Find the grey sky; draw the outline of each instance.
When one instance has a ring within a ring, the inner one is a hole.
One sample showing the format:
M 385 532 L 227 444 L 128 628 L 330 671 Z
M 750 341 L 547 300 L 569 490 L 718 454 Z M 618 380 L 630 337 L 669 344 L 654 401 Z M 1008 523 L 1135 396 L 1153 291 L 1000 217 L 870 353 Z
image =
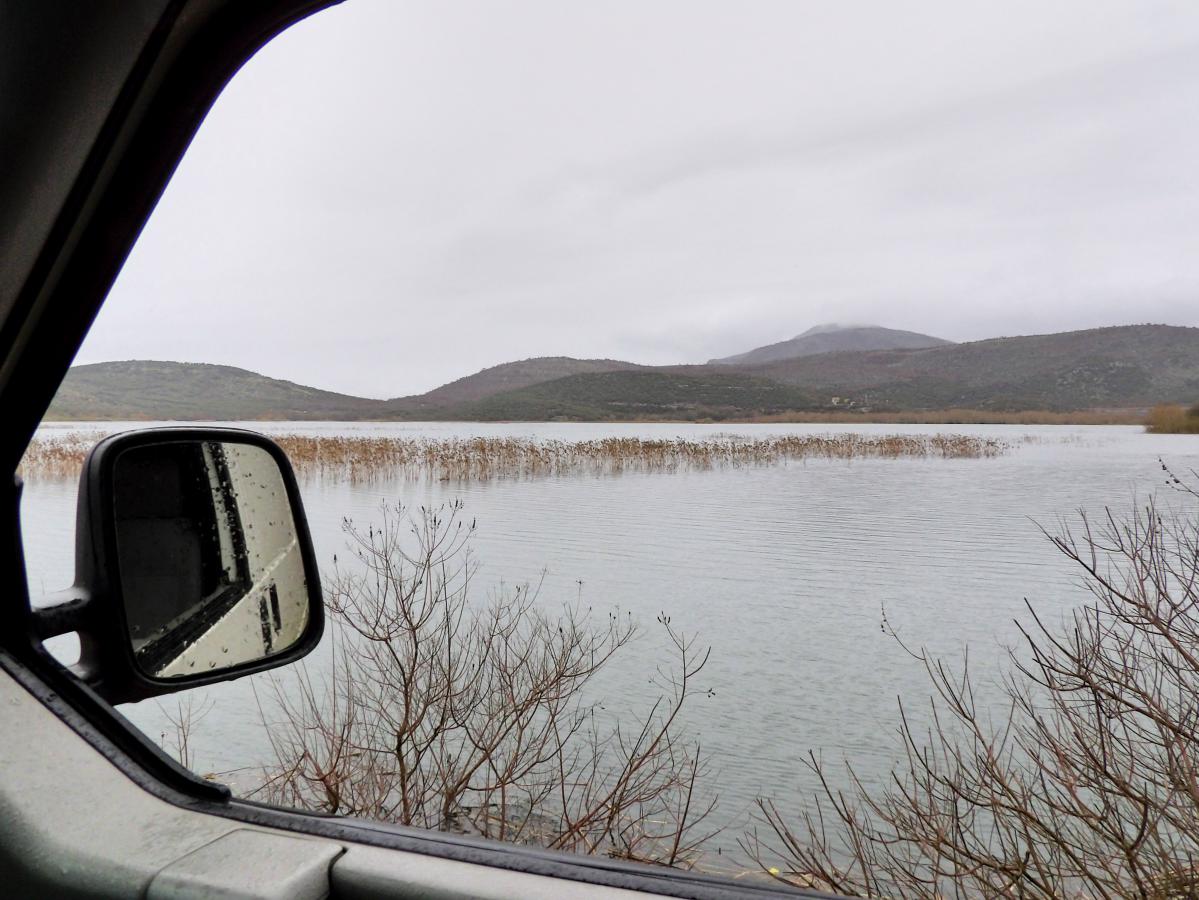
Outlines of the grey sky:
M 239 74 L 211 113 L 132 256 L 77 362 L 144 357 L 226 363 L 326 388 L 378 397 L 415 393 L 492 364 L 538 355 L 606 356 L 650 363 L 693 362 L 779 340 L 824 321 L 872 322 L 961 340 L 1145 321 L 1199 325 L 1199 6 L 1191 0 L 1042 0 L 890 2 L 726 0 L 398 2 L 350 0 L 281 35 Z

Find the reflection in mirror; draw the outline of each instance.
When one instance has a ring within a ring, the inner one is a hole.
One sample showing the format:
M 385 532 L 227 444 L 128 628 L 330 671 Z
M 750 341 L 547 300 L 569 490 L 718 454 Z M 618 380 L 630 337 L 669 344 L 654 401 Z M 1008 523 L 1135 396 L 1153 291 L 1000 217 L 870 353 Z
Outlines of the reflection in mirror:
M 303 637 L 308 623 L 308 599 L 303 560 L 286 487 L 276 461 L 267 450 L 255 445 L 212 441 L 176 441 L 127 449 L 116 460 L 114 474 L 114 509 L 120 586 L 135 661 L 147 676 L 162 678 L 185 678 L 268 658 L 286 651 Z

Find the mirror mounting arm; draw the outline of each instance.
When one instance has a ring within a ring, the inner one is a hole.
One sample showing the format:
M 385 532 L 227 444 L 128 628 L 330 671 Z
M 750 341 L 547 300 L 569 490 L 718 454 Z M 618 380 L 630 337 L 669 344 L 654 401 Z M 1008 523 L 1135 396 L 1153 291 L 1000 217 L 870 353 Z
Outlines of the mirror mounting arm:
M 86 589 L 76 586 L 64 590 L 42 596 L 41 601 L 31 609 L 34 637 L 40 641 L 86 628 L 94 609 L 91 595 Z

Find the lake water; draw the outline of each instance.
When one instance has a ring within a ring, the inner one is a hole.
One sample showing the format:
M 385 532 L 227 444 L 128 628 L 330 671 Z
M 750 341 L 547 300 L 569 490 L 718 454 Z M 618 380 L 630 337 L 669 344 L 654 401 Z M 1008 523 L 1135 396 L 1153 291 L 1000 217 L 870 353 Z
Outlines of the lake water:
M 715 843 L 730 851 L 758 795 L 798 804 L 813 786 L 801 762 L 809 750 L 852 761 L 868 779 L 881 778 L 896 759 L 897 696 L 919 706 L 929 692 L 922 669 L 881 628 L 881 609 L 905 641 L 957 659 L 968 644 L 975 673 L 994 678 L 1026 597 L 1052 617 L 1086 599 L 1074 573 L 1039 531 L 1038 523 L 1052 529 L 1080 508 L 1125 510 L 1164 485 L 1159 458 L 1180 472 L 1199 467 L 1199 437 L 1145 434 L 1137 427 L 945 426 L 248 423 L 267 433 L 346 434 L 446 437 L 493 435 L 579 440 L 611 435 L 658 437 L 840 432 L 973 434 L 1002 439 L 1012 450 L 998 458 L 819 460 L 754 468 L 458 483 L 401 480 L 358 484 L 311 481 L 302 490 L 321 565 L 344 548 L 343 515 L 365 524 L 379 518 L 381 504 L 401 500 L 413 507 L 460 500 L 479 527 L 474 544 L 478 590 L 545 579 L 540 599 L 551 606 L 581 598 L 598 611 L 627 610 L 644 628 L 638 643 L 618 657 L 602 687 L 609 712 L 643 712 L 652 696 L 647 681 L 663 649 L 654 619 L 661 612 L 713 649 L 687 723 L 710 757 L 719 791 L 718 820 L 732 827 Z M 35 479 L 25 489 L 23 516 L 30 587 L 35 596 L 71 583 L 76 485 Z M 203 771 L 230 771 L 264 762 L 267 748 L 249 679 L 202 691 L 213 705 L 193 738 Z M 151 701 L 122 710 L 155 738 L 166 728 L 161 707 Z M 55 424 L 42 429 L 46 437 L 77 427 Z

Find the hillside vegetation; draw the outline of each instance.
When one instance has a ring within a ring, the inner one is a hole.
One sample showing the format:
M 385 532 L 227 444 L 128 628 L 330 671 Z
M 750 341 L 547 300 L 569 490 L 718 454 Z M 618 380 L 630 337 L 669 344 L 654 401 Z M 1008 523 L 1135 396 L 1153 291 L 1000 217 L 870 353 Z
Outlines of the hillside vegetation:
M 759 347 L 747 352 L 709 361 L 709 365 L 759 365 L 790 359 L 827 353 L 898 349 L 915 349 L 951 344 L 943 339 L 915 332 L 872 326 L 848 326 L 827 325 L 815 327 L 789 340 Z
M 1199 328 L 1141 325 L 913 348 L 826 352 L 761 364 L 650 367 L 609 359 L 537 358 L 490 367 L 421 395 L 381 401 L 329 392 L 227 366 L 139 361 L 104 363 L 72 368 L 54 401 L 48 417 L 69 420 L 139 419 L 222 420 L 286 419 L 305 420 L 614 420 L 789 419 L 954 411 L 955 418 L 972 413 L 1017 416 L 1032 411 L 1053 415 L 1143 411 L 1157 404 L 1190 405 L 1199 400 Z
M 514 391 L 503 392 L 476 403 L 453 408 L 448 414 L 454 417 L 472 420 L 590 420 L 668 419 L 673 420 L 714 419 L 815 408 L 819 405 L 806 391 L 762 378 L 725 373 L 684 374 L 651 370 L 573 375 Z
M 498 365 L 456 380 L 419 396 L 403 397 L 387 401 L 383 407 L 386 412 L 403 417 L 424 412 L 436 412 L 479 401 L 487 397 L 574 375 L 636 370 L 646 368 L 632 363 L 607 359 L 578 359 L 567 357 L 541 357 Z
M 49 417 L 64 420 L 205 420 L 226 421 L 276 419 L 280 420 L 367 419 L 377 416 L 379 401 L 320 390 L 229 366 L 158 361 L 118 361 L 71 367 L 51 406 Z
M 1199 397 L 1199 329 L 1158 325 L 1144 325 L 996 339 L 923 349 L 829 354 L 788 360 L 764 366 L 743 367 L 745 371 L 780 382 L 801 386 L 827 398 L 834 395 L 849 398 L 855 405 L 881 409 L 927 409 L 958 408 L 1065 411 L 1102 407 L 1147 407 L 1157 403 L 1190 403 Z

